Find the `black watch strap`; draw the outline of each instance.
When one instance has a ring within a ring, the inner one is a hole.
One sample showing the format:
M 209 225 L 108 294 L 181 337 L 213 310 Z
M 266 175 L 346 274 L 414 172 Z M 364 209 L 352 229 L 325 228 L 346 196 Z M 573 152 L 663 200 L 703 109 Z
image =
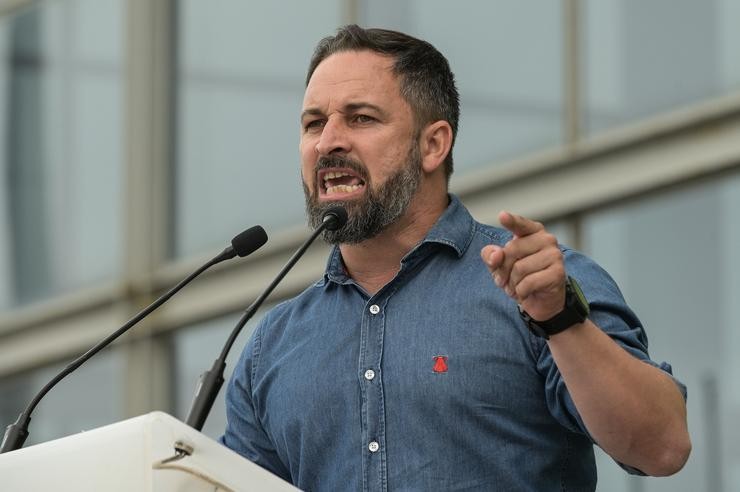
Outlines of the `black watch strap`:
M 533 334 L 542 338 L 547 339 L 551 336 L 561 332 L 574 325 L 585 321 L 589 314 L 589 305 L 583 293 L 575 279 L 567 276 L 566 283 L 565 305 L 562 311 L 548 320 L 542 321 L 535 320 L 525 311 L 519 305 L 519 311 L 521 316 Z

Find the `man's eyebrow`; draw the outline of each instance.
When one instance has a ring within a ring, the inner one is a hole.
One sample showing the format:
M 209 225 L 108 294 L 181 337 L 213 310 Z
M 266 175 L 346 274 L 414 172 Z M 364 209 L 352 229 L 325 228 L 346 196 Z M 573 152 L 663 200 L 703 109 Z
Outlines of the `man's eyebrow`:
M 365 109 L 370 109 L 385 117 L 386 112 L 378 106 L 374 104 L 366 102 L 358 102 L 356 103 L 348 103 L 342 108 L 340 112 L 347 113 L 353 113 Z M 317 108 L 308 108 L 301 112 L 301 120 L 308 116 L 322 116 L 324 115 L 323 111 Z
M 323 113 L 320 109 L 316 108 L 309 108 L 303 111 L 302 112 L 300 118 L 301 122 L 304 119 L 308 116 L 323 116 Z
M 346 112 L 355 112 L 364 109 L 369 109 L 375 111 L 381 115 L 385 115 L 387 113 L 378 106 L 371 103 L 365 102 L 359 102 L 355 103 L 348 103 L 344 108 Z

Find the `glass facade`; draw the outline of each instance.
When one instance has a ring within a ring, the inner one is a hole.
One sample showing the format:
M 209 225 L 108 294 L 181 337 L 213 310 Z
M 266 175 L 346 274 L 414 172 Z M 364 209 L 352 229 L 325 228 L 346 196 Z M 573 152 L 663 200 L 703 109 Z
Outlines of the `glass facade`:
M 734 0 L 714 0 L 699 2 L 688 0 L 658 0 L 647 2 L 636 0 L 608 0 L 595 2 L 581 2 L 583 43 L 581 48 L 584 132 L 590 134 L 635 121 L 735 90 L 740 89 L 740 32 L 737 27 L 740 16 L 740 5 Z
M 2 112 L 0 139 L 0 309 L 28 303 L 112 277 L 120 270 L 121 240 L 122 142 L 122 54 L 119 0 L 98 1 L 88 0 L 72 2 L 44 2 L 0 22 L 0 108 Z
M 736 382 L 740 367 L 734 352 L 740 348 L 740 305 L 740 260 L 736 257 L 740 241 L 740 172 L 713 181 L 679 189 L 586 215 L 583 222 L 583 246 L 585 251 L 613 274 L 630 304 L 641 318 L 648 332 L 653 360 L 668 360 L 674 367 L 674 374 L 688 386 L 688 414 L 693 443 L 693 453 L 683 472 L 675 477 L 658 480 L 645 480 L 640 490 L 651 491 L 696 490 L 730 490 L 729 484 L 740 484 L 740 428 L 735 424 L 740 411 L 740 389 Z M 625 483 L 626 479 L 619 469 L 602 466 L 599 473 L 610 483 Z
M 365 0 L 360 2 L 359 15 L 361 25 L 380 26 L 405 32 L 431 42 L 446 56 L 455 75 L 461 97 L 461 121 L 455 152 L 456 173 L 463 174 L 468 170 L 491 165 L 531 152 L 557 146 L 563 139 L 563 27 L 561 6 L 556 2 L 478 0 L 465 3 L 465 7 L 442 0 L 414 0 L 404 2 Z
M 503 187 L 516 186 L 507 172 L 540 186 L 545 181 L 563 182 L 569 165 L 595 162 L 608 168 L 604 181 L 619 182 L 622 164 L 643 158 L 646 169 L 655 155 L 644 148 L 660 144 L 682 153 L 681 139 L 713 135 L 718 114 L 725 125 L 740 120 L 740 3 L 733 0 L 626 0 L 538 2 L 531 0 L 470 0 L 463 5 L 435 0 L 222 1 L 174 0 L 19 0 L 23 8 L 0 10 L 0 427 L 11 423 L 35 392 L 60 369 L 68 353 L 85 351 L 91 333 L 101 333 L 101 300 L 71 299 L 69 295 L 118 284 L 105 326 L 118 326 L 131 310 L 162 293 L 180 271 L 215 251 L 236 232 L 259 222 L 272 238 L 261 252 L 235 268 L 262 272 L 298 244 L 291 234 L 304 224 L 298 157 L 299 115 L 307 65 L 316 42 L 347 22 L 398 29 L 430 41 L 448 57 L 461 91 L 462 114 L 451 190 L 479 205 Z M 740 264 L 736 252 L 740 244 L 740 148 L 729 138 L 720 163 L 702 155 L 695 172 L 663 171 L 600 201 L 591 197 L 565 205 L 561 195 L 581 196 L 578 189 L 531 196 L 531 206 L 566 245 L 584 250 L 612 273 L 647 327 L 653 359 L 669 361 L 689 389 L 689 417 L 695 451 L 683 472 L 667 480 L 630 477 L 599 452 L 600 492 L 735 490 L 740 482 L 740 436 L 734 423 L 740 415 L 740 387 L 732 384 L 740 372 L 732 350 L 740 350 Z M 164 360 L 173 393 L 142 409 L 169 408 L 178 418 L 185 418 L 199 374 L 210 366 L 237 320 L 229 289 L 255 281 L 249 275 L 236 282 L 221 268 L 197 280 L 208 295 L 184 307 L 173 299 L 141 334 Z M 103 352 L 49 394 L 35 414 L 29 443 L 41 442 L 128 417 L 144 371 L 130 366 L 148 355 L 124 337 L 114 349 Z M 170 194 L 152 199 L 152 217 L 169 217 L 163 231 L 131 226 L 134 221 L 151 225 L 125 184 L 132 173 L 158 183 L 160 167 L 167 167 Z M 608 143 L 595 154 L 579 153 L 576 144 L 658 116 L 679 125 L 658 136 L 639 130 L 632 140 Z M 130 156 L 142 137 L 130 129 L 152 127 L 170 162 L 153 162 L 151 170 Z M 152 59 L 132 48 L 145 35 L 155 49 L 172 42 L 172 74 L 140 62 Z M 174 106 L 162 129 L 138 103 L 160 97 L 167 86 Z M 212 438 L 221 435 L 225 420 L 222 390 L 204 430 Z M 34 339 L 67 338 L 77 333 L 76 341 L 40 356 L 29 349 Z M 165 259 L 154 253 L 151 273 L 130 257 L 163 245 L 170 245 Z M 168 16 L 166 32 L 147 32 L 136 19 Z M 17 369 L 2 361 L 15 346 L 32 355 Z M 227 365 L 227 378 L 253 326 L 249 325 L 236 343 Z M 286 292 L 300 292 L 306 277 L 286 277 Z M 713 117 L 691 108 L 713 107 L 720 99 L 727 104 Z M 456 188 L 460 176 L 465 183 L 481 176 L 476 189 Z M 676 109 L 695 116 L 695 121 L 671 120 Z

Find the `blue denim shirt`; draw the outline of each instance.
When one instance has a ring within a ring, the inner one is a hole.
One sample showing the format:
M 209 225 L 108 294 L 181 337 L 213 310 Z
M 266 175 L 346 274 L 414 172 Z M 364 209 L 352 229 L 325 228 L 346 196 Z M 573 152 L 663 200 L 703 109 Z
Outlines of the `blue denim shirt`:
M 371 297 L 346 274 L 338 247 L 331 252 L 324 277 L 298 296 L 273 308 L 260 323 L 242 354 L 226 392 L 228 424 L 222 442 L 250 460 L 303 489 L 316 491 L 455 490 L 503 490 L 532 491 L 593 490 L 597 481 L 592 441 L 577 411 L 545 341 L 530 334 L 518 313 L 516 303 L 496 286 L 478 254 L 485 244 L 504 245 L 512 236 L 505 230 L 477 223 L 453 195 L 448 208 L 424 240 L 403 258 L 397 277 Z M 563 247 L 567 273 L 577 279 L 589 301 L 592 320 L 635 357 L 656 365 L 648 359 L 646 334 L 609 275 L 584 255 Z M 659 366 L 670 373 L 669 364 Z

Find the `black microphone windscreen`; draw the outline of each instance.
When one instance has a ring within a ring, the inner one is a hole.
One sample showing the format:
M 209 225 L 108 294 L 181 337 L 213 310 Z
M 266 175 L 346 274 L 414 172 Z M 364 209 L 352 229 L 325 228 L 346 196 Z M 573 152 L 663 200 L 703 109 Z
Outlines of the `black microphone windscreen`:
M 244 257 L 254 252 L 266 243 L 268 238 L 266 232 L 261 226 L 257 225 L 250 228 L 237 235 L 232 239 L 231 244 L 234 250 L 239 257 Z
M 327 224 L 326 229 L 330 231 L 335 231 L 343 227 L 346 223 L 348 219 L 348 214 L 345 208 L 340 206 L 333 206 L 326 211 L 323 216 L 322 221 L 323 223 Z

